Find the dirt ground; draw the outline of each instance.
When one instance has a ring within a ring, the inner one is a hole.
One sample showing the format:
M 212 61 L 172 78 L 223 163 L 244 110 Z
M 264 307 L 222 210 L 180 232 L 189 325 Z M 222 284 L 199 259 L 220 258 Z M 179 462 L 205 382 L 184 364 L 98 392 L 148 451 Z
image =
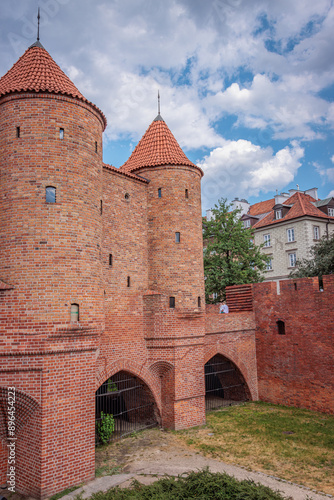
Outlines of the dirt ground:
M 288 482 L 259 472 L 253 472 L 245 468 L 224 463 L 218 460 L 205 457 L 198 451 L 191 449 L 172 432 L 164 431 L 157 428 L 143 431 L 109 445 L 96 448 L 96 477 L 107 475 L 124 473 L 131 474 L 142 483 L 147 484 L 166 474 L 175 476 L 193 470 L 200 470 L 208 466 L 212 472 L 225 472 L 239 479 L 251 479 L 266 485 L 275 490 L 279 490 L 283 494 L 295 500 L 319 500 L 331 497 Z M 132 479 L 123 483 L 122 488 L 131 485 Z

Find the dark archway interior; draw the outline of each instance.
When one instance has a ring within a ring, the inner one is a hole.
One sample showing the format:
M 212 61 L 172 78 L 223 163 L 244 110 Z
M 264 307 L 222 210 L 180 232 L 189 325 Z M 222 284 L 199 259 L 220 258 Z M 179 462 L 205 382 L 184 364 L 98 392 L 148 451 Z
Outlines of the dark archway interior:
M 140 379 L 125 371 L 120 371 L 105 381 L 96 392 L 96 445 L 101 443 L 99 432 L 100 424 L 102 421 L 102 413 L 105 415 L 112 415 L 114 420 L 115 428 L 110 439 L 112 441 L 140 430 L 158 425 L 160 420 L 158 410 L 153 396 L 147 385 Z
M 217 354 L 208 361 L 205 365 L 205 380 L 206 402 L 206 411 L 224 406 L 228 406 L 252 399 L 251 398 L 250 392 L 243 376 L 235 364 L 225 357 L 219 354 Z

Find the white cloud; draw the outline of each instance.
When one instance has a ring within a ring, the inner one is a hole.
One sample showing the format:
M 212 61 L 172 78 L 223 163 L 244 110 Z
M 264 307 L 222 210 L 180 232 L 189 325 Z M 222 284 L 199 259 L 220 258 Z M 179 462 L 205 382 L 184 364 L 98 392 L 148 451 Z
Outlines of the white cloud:
M 301 165 L 300 161 L 304 154 L 304 149 L 296 142 L 280 150 L 275 155 L 271 147 L 262 148 L 248 141 L 240 140 L 236 141 L 228 141 L 221 147 L 215 149 L 198 164 L 203 170 L 205 174 L 202 185 L 202 200 L 203 210 L 212 207 L 220 197 L 226 197 L 230 199 L 236 197 L 256 196 L 261 192 L 266 192 L 282 188 L 292 181 Z
M 296 137 L 309 140 L 320 137 L 319 133 L 313 131 L 310 125 L 324 125 L 328 111 L 328 103 L 324 100 L 302 92 L 298 88 L 294 89 L 280 81 L 272 82 L 268 76 L 257 74 L 248 88 L 241 88 L 238 83 L 234 83 L 224 91 L 208 98 L 208 105 L 212 109 L 219 110 L 219 114 L 231 113 L 237 115 L 239 124 L 252 128 L 260 128 L 271 127 L 274 131 L 274 137 L 286 139 Z

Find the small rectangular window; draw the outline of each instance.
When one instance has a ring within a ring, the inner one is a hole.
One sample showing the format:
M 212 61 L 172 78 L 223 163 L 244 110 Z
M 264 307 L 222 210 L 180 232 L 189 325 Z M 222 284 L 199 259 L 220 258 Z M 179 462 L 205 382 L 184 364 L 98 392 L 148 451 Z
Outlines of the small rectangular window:
M 100 212 L 102 215 L 103 211 L 103 203 L 101 199 L 100 201 Z
M 288 242 L 293 242 L 295 241 L 294 230 L 292 227 L 291 229 L 287 229 L 287 238 Z
M 176 243 L 180 243 L 180 232 L 176 232 L 175 235 L 175 241 Z
M 71 322 L 78 322 L 79 320 L 79 305 L 77 304 L 71 304 Z
M 201 298 L 199 295 L 198 300 L 198 308 L 202 307 L 201 306 Z
M 267 271 L 272 270 L 272 259 L 270 258 L 267 263 L 266 265 L 266 269 Z
M 161 198 L 162 196 L 162 189 L 160 188 L 158 188 L 158 198 Z
M 250 228 L 251 223 L 250 219 L 248 219 L 244 221 L 244 227 L 246 228 Z
M 319 226 L 314 226 L 313 228 L 314 234 L 314 238 L 315 240 L 319 240 L 320 238 L 320 230 Z
M 51 186 L 47 186 L 46 189 L 46 203 L 56 203 L 56 188 Z
M 109 266 L 112 267 L 113 263 L 113 258 L 112 254 L 109 254 Z
M 130 276 L 128 276 L 127 279 L 127 287 L 130 287 Z
M 277 326 L 278 334 L 281 335 L 285 335 L 285 325 L 284 321 L 279 320 L 276 322 Z
M 64 138 L 64 128 L 60 128 L 59 131 L 59 139 L 63 140 Z
M 276 220 L 279 219 L 283 218 L 282 217 L 282 210 L 276 210 Z
M 189 197 L 188 189 L 185 189 L 185 198 L 188 199 Z
M 171 296 L 170 298 L 169 296 L 169 307 L 171 308 L 175 308 L 175 297 Z
M 16 137 L 19 138 L 20 138 L 20 128 L 18 125 L 16 128 Z
M 295 267 L 296 265 L 296 253 L 293 253 L 289 254 L 289 267 Z
M 96 140 L 95 142 L 95 150 L 96 154 L 98 150 L 98 145 Z
M 330 208 L 329 206 L 328 211 L 328 215 L 330 216 L 334 216 L 334 208 Z
M 264 237 L 264 247 L 270 247 L 271 245 L 271 243 L 270 234 L 265 234 Z

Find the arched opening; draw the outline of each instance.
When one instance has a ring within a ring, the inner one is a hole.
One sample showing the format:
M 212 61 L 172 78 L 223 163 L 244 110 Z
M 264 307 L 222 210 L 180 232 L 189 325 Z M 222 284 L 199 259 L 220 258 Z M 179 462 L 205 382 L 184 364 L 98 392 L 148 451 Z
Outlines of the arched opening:
M 160 421 L 159 412 L 152 393 L 149 388 L 142 380 L 126 371 L 120 371 L 105 381 L 96 392 L 96 444 L 102 444 L 113 441 L 137 431 L 157 426 Z
M 205 365 L 205 391 L 206 411 L 225 406 L 230 406 L 245 401 L 251 400 L 251 395 L 244 378 L 242 374 L 235 364 L 227 358 L 219 354 L 217 354 L 210 359 Z

